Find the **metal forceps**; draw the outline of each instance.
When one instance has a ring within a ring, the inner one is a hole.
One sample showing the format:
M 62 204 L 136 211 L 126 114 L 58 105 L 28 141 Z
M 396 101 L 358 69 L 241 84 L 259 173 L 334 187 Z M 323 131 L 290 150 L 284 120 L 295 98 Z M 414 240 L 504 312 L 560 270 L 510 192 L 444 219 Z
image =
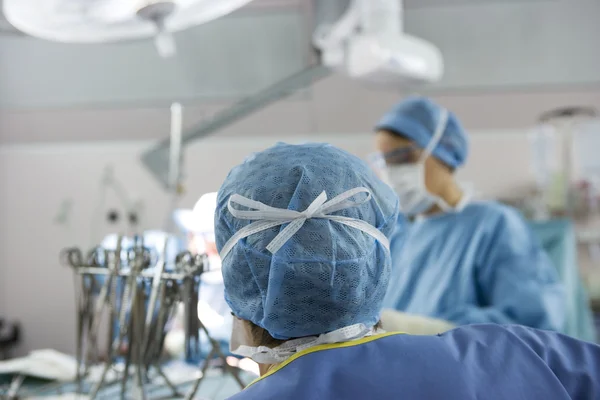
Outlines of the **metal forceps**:
M 121 264 L 121 253 L 123 236 L 119 235 L 117 239 L 117 244 L 115 252 L 104 250 L 104 262 L 106 262 L 109 272 L 97 298 L 92 334 L 96 335 L 98 330 L 99 322 L 106 304 L 108 303 L 110 309 L 111 319 L 109 325 L 110 334 L 112 333 L 113 321 L 115 310 L 116 286 Z M 94 399 L 98 393 L 105 381 L 107 373 L 111 366 L 114 355 L 113 347 L 109 346 L 108 351 L 108 357 L 107 362 L 101 374 L 101 376 L 92 389 L 89 395 L 90 399 Z M 109 340 L 112 345 L 112 336 L 109 334 Z
M 145 282 L 142 278 L 138 283 L 138 279 L 142 271 L 150 265 L 151 259 L 151 252 L 144 245 L 142 236 L 135 238 L 134 246 L 132 250 L 128 251 L 127 256 L 130 267 L 130 273 L 126 280 L 126 285 L 123 293 L 119 318 L 120 331 L 117 340 L 112 344 L 113 352 L 119 351 L 126 337 L 129 338 L 124 370 L 121 385 L 121 398 L 125 396 L 127 381 L 129 377 L 129 369 L 132 363 L 136 366 L 135 373 L 135 384 L 134 389 L 138 392 L 136 398 L 146 399 L 144 388 L 142 365 L 142 349 L 144 333 L 144 324 L 145 320 L 144 315 L 146 311 L 144 306 L 145 298 L 144 288 Z M 129 311 L 129 321 L 127 321 L 127 314 Z M 132 340 L 137 337 L 141 340 Z
M 152 279 L 152 283 L 150 296 L 148 306 L 148 311 L 146 315 L 145 326 L 145 334 L 143 340 L 143 346 L 144 352 L 147 352 L 151 338 L 151 329 L 154 318 L 159 292 L 163 284 L 162 281 L 162 274 L 165 268 L 166 262 L 165 254 L 166 255 L 169 238 L 168 236 L 165 238 L 164 249 L 160 255 L 155 267 L 154 275 Z
M 176 258 L 176 270 L 184 274 L 183 282 L 181 283 L 182 299 L 184 306 L 185 360 L 193 360 L 199 357 L 200 351 L 200 341 L 199 336 L 200 326 L 200 322 L 198 318 L 198 307 L 199 295 L 198 291 L 199 283 L 197 279 L 203 272 L 204 262 L 202 256 L 194 256 L 188 251 L 179 254 Z
M 94 344 L 89 341 L 94 317 L 93 296 L 96 289 L 95 280 L 93 276 L 78 274 L 75 275 L 79 275 L 75 282 L 77 322 L 76 355 L 77 364 L 76 379 L 78 392 L 82 391 L 82 380 L 87 371 L 88 363 L 87 357 L 84 361 L 84 341 L 87 337 L 89 343 L 85 347 L 89 349 Z M 86 267 L 81 250 L 77 248 L 70 248 L 61 251 L 61 263 L 75 269 Z
M 184 325 L 186 342 L 186 357 L 192 357 L 197 354 L 200 354 L 199 343 L 199 334 L 201 329 L 204 332 L 210 343 L 211 349 L 206 358 L 199 377 L 185 397 L 188 400 L 193 399 L 204 377 L 212 359 L 216 356 L 222 360 L 225 370 L 232 375 L 241 388 L 246 387 L 238 374 L 238 370 L 232 367 L 227 363 L 226 356 L 222 353 L 219 342 L 212 338 L 209 331 L 199 318 L 197 308 L 199 297 L 200 278 L 208 261 L 206 255 L 193 255 L 187 251 L 179 255 L 176 260 L 176 264 L 178 269 L 186 274 L 183 281 L 182 294 L 185 310 L 184 317 L 185 315 Z
M 174 309 L 171 299 L 167 300 L 167 293 L 162 276 L 166 266 L 166 256 L 170 236 L 166 236 L 162 252 L 155 266 L 154 274 L 152 278 L 151 291 L 145 318 L 142 343 L 140 355 L 143 359 L 143 363 L 147 373 L 151 365 L 153 366 L 173 392 L 173 396 L 181 397 L 177 389 L 163 372 L 159 364 L 160 353 L 163 347 L 165 334 L 166 336 L 165 327 L 172 314 Z M 156 308 L 159 296 L 161 301 L 157 312 Z M 140 359 L 140 369 L 142 364 Z

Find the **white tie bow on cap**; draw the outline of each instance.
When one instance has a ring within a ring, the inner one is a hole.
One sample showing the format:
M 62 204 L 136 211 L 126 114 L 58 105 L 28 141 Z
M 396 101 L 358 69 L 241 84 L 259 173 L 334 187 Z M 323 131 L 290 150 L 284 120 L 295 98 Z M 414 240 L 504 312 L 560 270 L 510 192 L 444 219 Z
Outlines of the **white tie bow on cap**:
M 260 202 L 252 200 L 237 194 L 230 196 L 228 203 L 228 210 L 236 218 L 250 220 L 258 220 L 241 229 L 232 236 L 223 247 L 220 254 L 221 260 L 225 258 L 239 241 L 249 236 L 271 228 L 289 223 L 269 244 L 266 249 L 274 255 L 303 225 L 307 219 L 315 218 L 331 220 L 360 230 L 376 239 L 389 251 L 389 239 L 376 228 L 365 221 L 331 214 L 341 210 L 362 205 L 371 199 L 371 193 L 368 188 L 360 187 L 345 192 L 328 201 L 327 194 L 323 191 L 309 206 L 306 210 L 302 212 L 268 206 Z M 360 201 L 348 200 L 359 194 L 367 194 L 366 198 Z M 234 204 L 251 209 L 246 211 L 234 209 Z

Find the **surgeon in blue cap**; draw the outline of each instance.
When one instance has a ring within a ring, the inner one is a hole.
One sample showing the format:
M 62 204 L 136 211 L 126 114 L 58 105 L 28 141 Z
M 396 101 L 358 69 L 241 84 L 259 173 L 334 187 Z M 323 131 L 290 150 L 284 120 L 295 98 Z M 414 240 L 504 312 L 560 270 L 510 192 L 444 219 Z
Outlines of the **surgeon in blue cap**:
M 332 146 L 323 144 L 286 145 L 280 144 L 251 157 L 230 172 L 219 192 L 215 223 L 217 247 L 221 255 L 226 300 L 234 316 L 231 348 L 234 353 L 253 358 L 260 366 L 261 377 L 231 400 L 289 400 L 392 399 L 421 400 L 454 399 L 467 400 L 542 399 L 547 400 L 600 399 L 600 347 L 553 332 L 523 327 L 492 324 L 460 327 L 440 335 L 413 335 L 381 332 L 378 322 L 391 271 L 389 238 L 394 230 L 399 208 L 397 195 L 360 159 Z
M 409 219 L 401 218 L 391 241 L 393 268 L 392 277 L 385 301 L 385 307 L 447 320 L 457 325 L 480 323 L 518 324 L 531 327 L 561 331 L 565 322 L 565 295 L 554 266 L 518 211 L 510 207 L 491 201 L 472 201 L 470 191 L 460 185 L 454 177 L 454 171 L 465 163 L 468 153 L 468 135 L 455 115 L 427 98 L 409 97 L 391 109 L 376 125 L 376 143 L 381 156 L 382 176 L 395 190 L 400 200 L 401 212 Z

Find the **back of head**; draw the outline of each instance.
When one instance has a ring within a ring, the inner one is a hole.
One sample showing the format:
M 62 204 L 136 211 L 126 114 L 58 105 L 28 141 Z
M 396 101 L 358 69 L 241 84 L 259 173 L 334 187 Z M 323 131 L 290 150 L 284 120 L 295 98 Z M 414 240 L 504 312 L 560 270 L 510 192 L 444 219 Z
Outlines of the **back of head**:
M 376 126 L 376 130 L 389 132 L 409 139 L 422 148 L 426 148 L 433 136 L 440 121 L 444 108 L 425 97 L 412 96 L 405 99 L 396 105 L 383 116 Z M 449 112 L 447 122 L 440 140 L 431 153 L 451 168 L 455 168 L 463 165 L 468 155 L 469 144 L 467 135 L 459 120 L 453 113 Z
M 321 334 L 358 323 L 373 326 L 378 320 L 390 273 L 390 257 L 383 245 L 372 236 L 359 229 L 325 218 L 310 218 L 273 254 L 266 248 L 286 225 L 275 226 L 248 236 L 238 241 L 223 259 L 222 267 L 226 299 L 235 315 L 264 329 L 275 339 L 287 339 Z M 372 194 L 369 200 L 364 192 L 355 195 L 358 205 L 341 208 L 329 214 L 364 221 L 389 238 L 396 221 L 398 210 L 397 198 L 391 189 L 377 178 L 368 166 L 358 158 L 328 144 L 309 144 L 297 145 L 280 144 L 252 156 L 230 172 L 219 192 L 215 224 L 217 245 L 220 252 L 231 237 L 255 221 L 233 217 L 228 204 L 231 197 L 236 194 L 274 208 L 304 212 L 324 191 L 329 199 L 355 188 L 365 188 Z

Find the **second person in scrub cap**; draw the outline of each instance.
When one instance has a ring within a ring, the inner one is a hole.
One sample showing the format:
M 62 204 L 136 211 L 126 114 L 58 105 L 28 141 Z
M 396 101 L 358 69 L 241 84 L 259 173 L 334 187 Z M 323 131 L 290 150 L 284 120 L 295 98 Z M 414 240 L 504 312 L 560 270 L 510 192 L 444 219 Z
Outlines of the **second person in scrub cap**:
M 548 256 L 517 210 L 493 201 L 472 201 L 470 191 L 460 186 L 453 173 L 464 164 L 468 155 L 468 137 L 457 117 L 443 107 L 424 97 L 410 97 L 393 107 L 376 125 L 376 145 L 381 155 L 382 176 L 396 192 L 400 201 L 401 213 L 409 217 L 409 221 L 401 224 L 391 238 L 392 270 L 389 289 L 384 304 L 386 308 L 443 319 L 458 325 L 478 323 L 518 324 L 538 328 L 562 331 L 565 321 L 565 295 L 556 270 Z

